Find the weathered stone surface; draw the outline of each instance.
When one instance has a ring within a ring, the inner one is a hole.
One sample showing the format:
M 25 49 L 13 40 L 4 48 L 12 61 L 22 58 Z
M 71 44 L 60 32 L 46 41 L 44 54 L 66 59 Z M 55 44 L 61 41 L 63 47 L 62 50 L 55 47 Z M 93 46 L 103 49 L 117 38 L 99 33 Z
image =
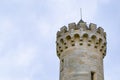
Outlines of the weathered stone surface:
M 78 23 L 77 25 L 74 23 L 69 24 L 69 28 L 68 30 L 65 26 L 60 29 L 62 30 L 58 32 L 57 35 L 56 48 L 57 46 L 57 54 L 60 60 L 60 80 L 104 80 L 103 67 L 103 59 L 106 54 L 106 35 L 102 27 L 97 28 L 96 25 L 96 24 L 91 23 L 88 28 L 85 22 L 81 22 L 83 23 Z

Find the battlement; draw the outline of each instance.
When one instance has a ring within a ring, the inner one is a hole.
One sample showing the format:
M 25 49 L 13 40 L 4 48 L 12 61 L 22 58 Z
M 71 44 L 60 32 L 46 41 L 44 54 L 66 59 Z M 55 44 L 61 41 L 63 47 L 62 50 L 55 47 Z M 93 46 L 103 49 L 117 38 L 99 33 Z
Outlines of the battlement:
M 81 21 L 78 24 L 74 23 L 72 23 L 68 24 L 68 28 L 65 26 L 64 26 L 59 29 L 61 30 L 57 32 L 57 40 L 56 42 L 57 46 L 56 44 L 57 48 L 57 53 L 58 57 L 60 57 L 64 51 L 72 47 L 76 47 L 76 46 L 78 47 L 85 46 L 85 45 L 89 47 L 95 48 L 96 49 L 101 53 L 103 54 L 103 58 L 106 54 L 106 32 L 104 32 L 104 29 L 100 27 L 97 28 L 97 25 L 92 23 L 89 24 L 89 27 L 85 22 Z
M 59 29 L 61 30 L 57 32 L 57 38 L 61 37 L 63 35 L 68 32 L 70 33 L 71 31 L 71 33 L 76 30 L 83 31 L 88 31 L 86 32 L 91 31 L 91 33 L 96 33 L 97 35 L 97 33 L 104 37 L 105 39 L 106 37 L 106 32 L 104 32 L 104 29 L 100 27 L 97 28 L 97 25 L 92 23 L 89 24 L 89 27 L 87 26 L 85 22 L 81 22 L 83 23 L 77 23 L 79 24 L 73 23 L 68 24 L 68 28 L 65 26 L 64 26 Z

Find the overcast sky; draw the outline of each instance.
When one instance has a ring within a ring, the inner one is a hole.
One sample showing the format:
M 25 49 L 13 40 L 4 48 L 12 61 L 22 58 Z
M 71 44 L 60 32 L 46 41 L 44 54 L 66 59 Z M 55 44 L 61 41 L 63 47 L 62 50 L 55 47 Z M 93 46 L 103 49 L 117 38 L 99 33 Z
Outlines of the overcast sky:
M 104 59 L 104 74 L 105 80 L 120 80 L 120 1 L 118 0 L 0 0 L 0 80 L 59 80 L 59 60 L 57 56 L 56 55 L 56 48 L 55 44 L 56 38 L 56 33 L 62 26 L 66 25 L 66 26 L 70 23 L 75 22 L 77 23 L 80 19 L 80 8 L 82 8 L 83 18 L 83 20 L 88 23 L 87 24 L 91 23 L 95 23 L 98 27 L 102 26 L 107 33 L 107 54 L 105 58 Z

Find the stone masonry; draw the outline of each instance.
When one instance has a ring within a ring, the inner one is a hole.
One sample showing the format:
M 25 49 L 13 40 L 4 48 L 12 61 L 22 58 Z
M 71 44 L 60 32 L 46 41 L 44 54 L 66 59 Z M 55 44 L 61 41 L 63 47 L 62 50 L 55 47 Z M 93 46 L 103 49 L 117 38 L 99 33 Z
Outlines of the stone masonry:
M 82 20 L 81 20 L 77 23 L 79 24 L 74 23 L 70 23 L 68 26 L 68 28 L 65 26 L 62 27 L 57 33 L 56 47 L 57 53 L 58 58 L 59 56 L 60 62 L 60 80 L 104 80 L 103 62 L 103 58 L 105 57 L 106 53 L 106 33 L 105 33 L 103 28 L 99 27 L 98 29 L 96 25 L 97 24 L 90 23 L 89 26 Z

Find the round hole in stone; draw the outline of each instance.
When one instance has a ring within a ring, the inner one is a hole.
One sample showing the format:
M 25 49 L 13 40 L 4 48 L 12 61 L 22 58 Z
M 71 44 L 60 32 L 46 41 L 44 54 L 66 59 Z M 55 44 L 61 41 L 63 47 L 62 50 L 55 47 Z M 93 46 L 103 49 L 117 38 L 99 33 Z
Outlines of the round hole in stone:
M 81 45 L 83 45 L 83 43 L 78 44 Z
M 80 41 L 83 41 L 81 38 Z
M 75 42 L 73 40 L 70 42 Z
M 72 44 L 72 46 L 75 46 L 75 44 Z
M 60 54 L 57 55 L 60 56 Z
M 88 40 L 88 42 L 91 42 L 91 40 Z
M 88 46 L 91 46 L 91 44 L 88 44 Z
M 100 52 L 102 52 L 102 49 L 100 49 Z
M 69 48 L 67 47 L 66 45 L 65 49 Z
M 98 42 L 95 43 L 98 44 Z
M 61 48 L 60 46 L 59 48 Z
M 97 48 L 97 46 L 94 47 Z
M 60 50 L 60 52 L 63 52 L 63 50 Z
M 104 48 L 104 46 L 101 47 Z
M 63 44 L 66 45 L 66 43 Z

